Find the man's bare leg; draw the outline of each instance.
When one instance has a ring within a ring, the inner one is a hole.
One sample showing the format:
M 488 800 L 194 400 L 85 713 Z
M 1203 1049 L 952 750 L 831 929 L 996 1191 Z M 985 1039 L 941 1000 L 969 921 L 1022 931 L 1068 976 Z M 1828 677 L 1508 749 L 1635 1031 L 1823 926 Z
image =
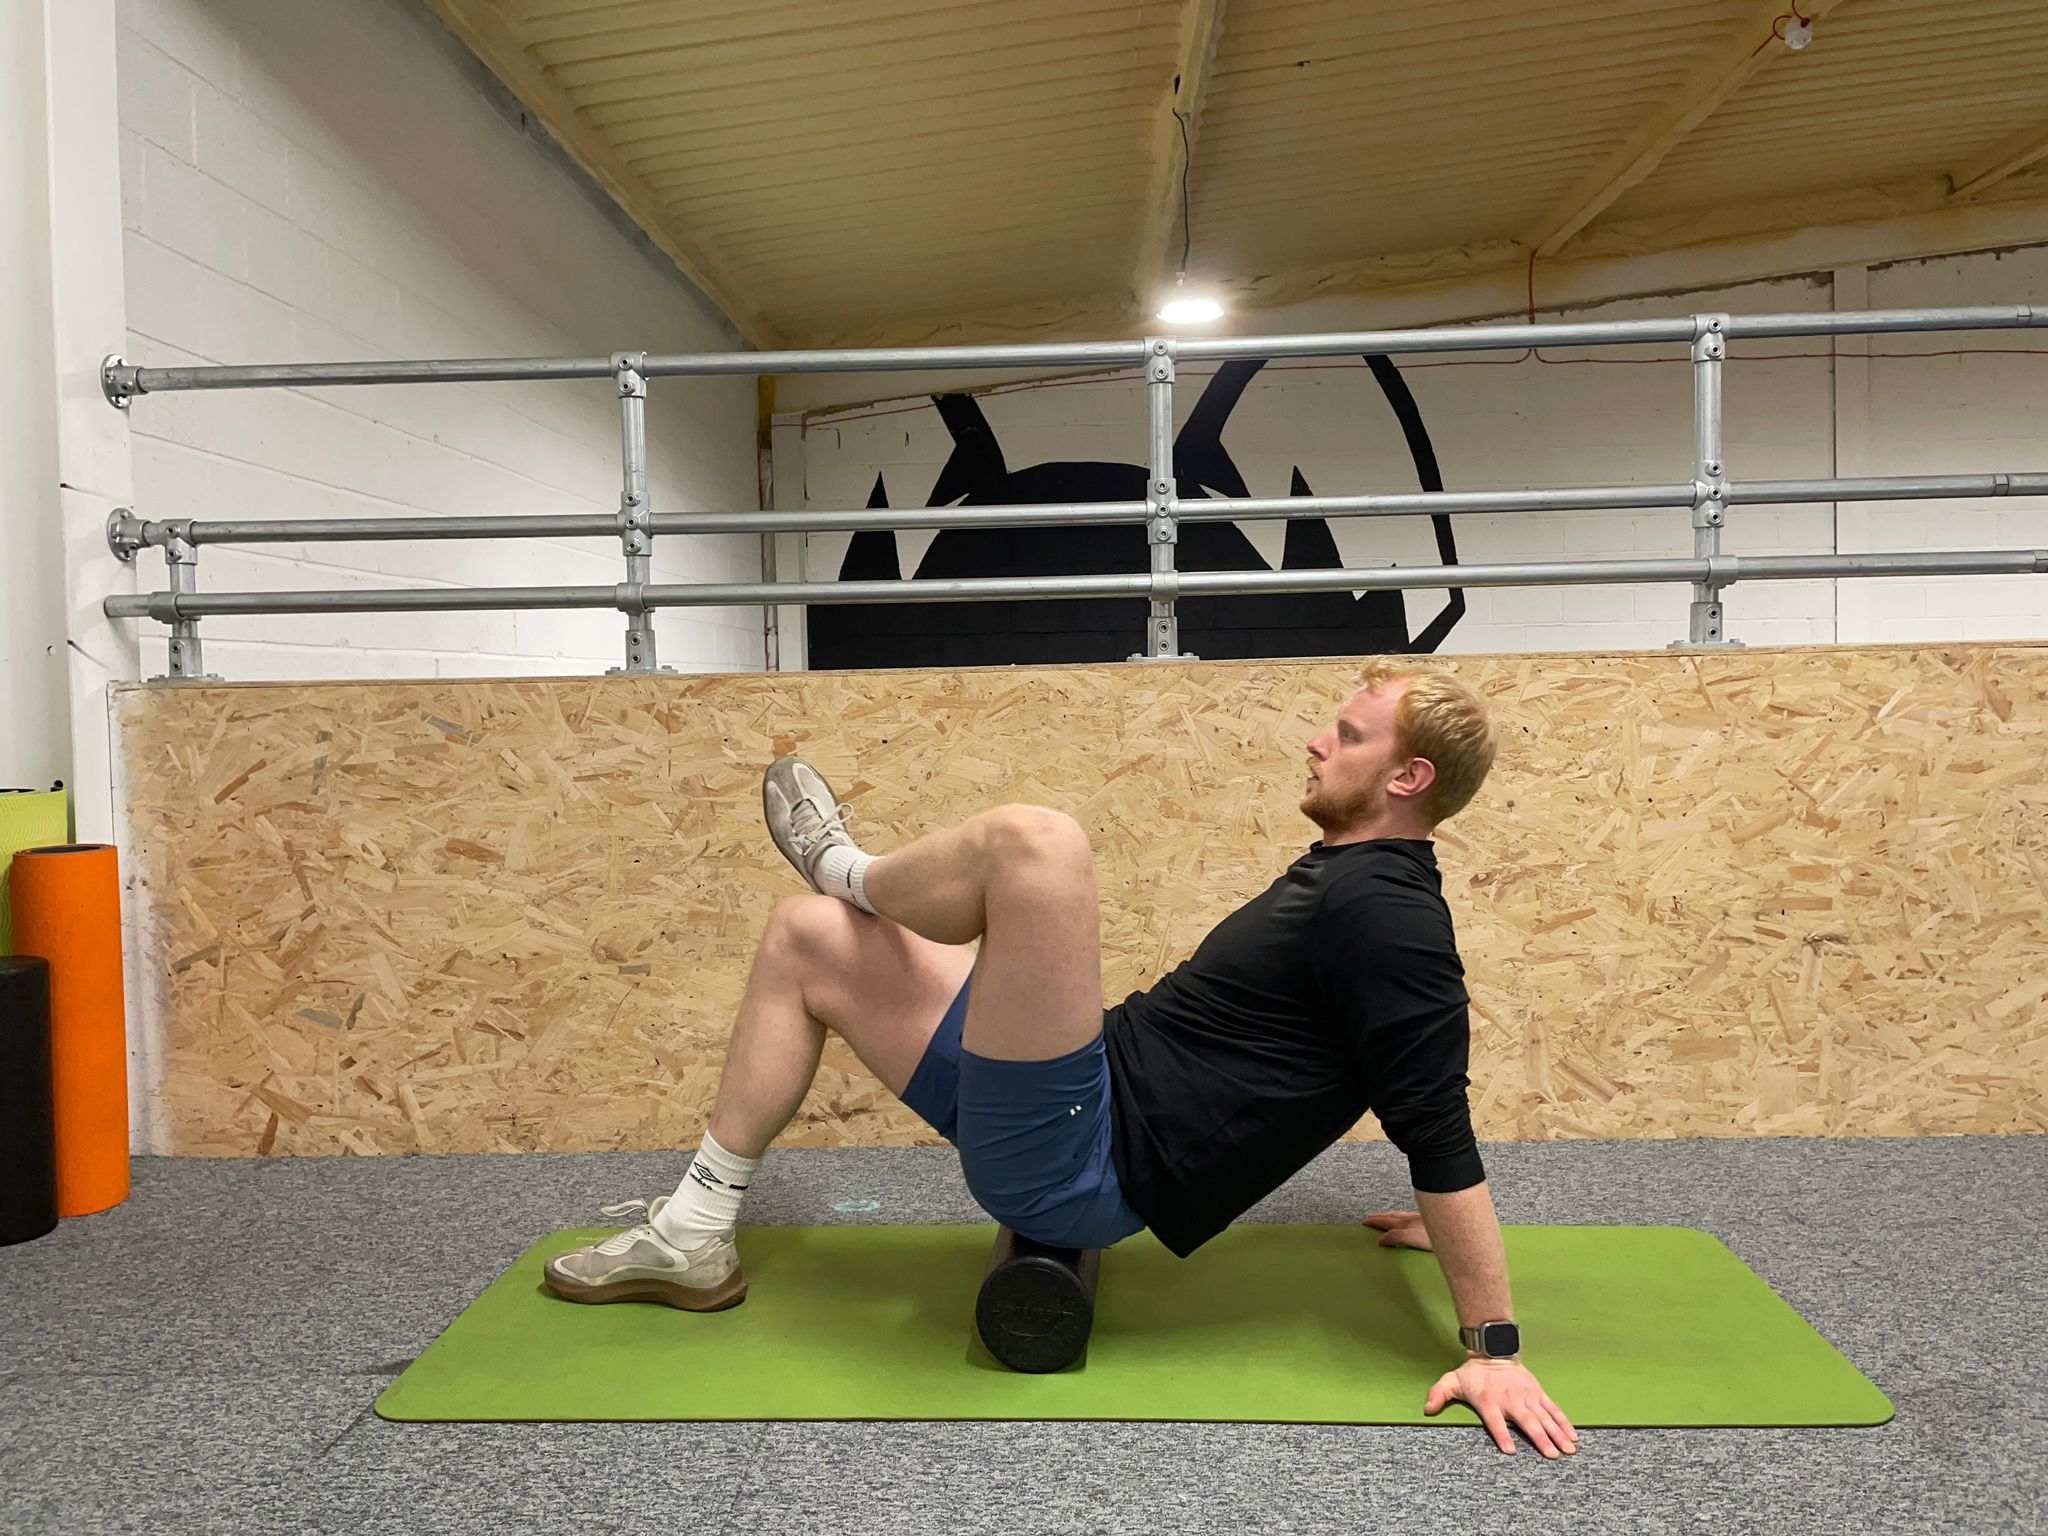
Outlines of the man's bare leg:
M 902 1097 L 937 1028 L 975 962 L 972 952 L 927 940 L 891 921 L 817 894 L 782 901 L 770 916 L 728 1046 L 718 1093 L 704 1139 L 678 1187 L 655 1224 L 666 1239 L 682 1247 L 731 1233 L 761 1157 L 797 1112 L 814 1081 L 827 1031 L 837 1032 L 892 1093 Z
M 979 976 L 963 1026 L 963 1046 L 977 1056 L 1010 1061 L 1046 1060 L 1070 1054 L 1097 1037 L 1101 1015 L 1099 899 L 1088 837 L 1069 816 L 1032 806 L 1002 806 L 882 859 L 869 858 L 851 844 L 825 782 L 793 759 L 781 759 L 764 781 L 764 810 L 779 847 L 815 886 L 821 855 L 845 864 L 845 896 L 799 898 L 778 907 L 761 946 L 731 1042 L 711 1125 L 682 1186 L 638 1227 L 547 1262 L 549 1287 L 574 1301 L 657 1299 L 695 1311 L 732 1305 L 746 1294 L 730 1230 L 751 1171 L 799 1106 L 816 1073 L 826 1028 L 834 1026 L 899 1097 L 970 967 Z M 964 948 L 980 938 L 978 958 Z
M 768 922 L 730 1039 L 709 1130 L 716 1142 L 741 1158 L 759 1159 L 794 1116 L 815 1079 L 827 1030 L 838 1033 L 882 1084 L 900 1098 L 947 1009 L 976 961 L 973 952 L 932 942 L 890 921 L 821 895 L 803 895 L 780 902 Z
M 804 1005 L 800 981 L 765 942 L 757 956 L 729 1039 L 716 1100 L 706 1128 L 719 1144 L 741 1158 L 758 1160 L 794 1116 L 815 1079 L 828 1029 Z
M 1014 804 L 977 815 L 958 827 L 931 833 L 866 867 L 865 895 L 878 913 L 936 944 L 955 946 L 982 940 L 962 1039 L 965 1049 L 985 1058 L 1019 1061 L 1049 1060 L 1085 1047 L 1101 1029 L 1100 895 L 1086 831 L 1062 812 Z
M 963 1030 L 963 1046 L 980 1056 L 1009 1060 L 1049 1060 L 1085 1046 L 1101 1028 L 1099 897 L 1091 852 L 1083 829 L 1061 813 L 1028 806 L 1004 806 L 921 838 L 868 866 L 864 889 L 876 915 L 822 895 L 795 897 L 777 906 L 763 938 L 730 1043 L 709 1131 L 715 1143 L 742 1158 L 758 1159 L 793 1118 L 815 1077 L 828 1027 L 840 1034 L 884 1085 L 900 1097 L 953 997 L 972 969 L 976 981 Z M 979 956 L 963 947 L 981 939 Z

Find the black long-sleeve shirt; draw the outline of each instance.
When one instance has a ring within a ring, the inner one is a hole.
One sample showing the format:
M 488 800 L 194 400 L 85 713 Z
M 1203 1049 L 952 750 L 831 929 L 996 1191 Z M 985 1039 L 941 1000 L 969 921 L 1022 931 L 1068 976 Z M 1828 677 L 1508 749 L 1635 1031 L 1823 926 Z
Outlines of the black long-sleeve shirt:
M 1384 839 L 1327 847 L 1318 841 L 1269 888 L 1216 926 L 1190 958 L 1153 987 L 1106 1011 L 1104 1029 L 1113 1093 L 1113 1157 L 1126 1200 L 1169 1249 L 1184 1258 L 1297 1171 L 1371 1110 L 1409 1162 L 1413 1186 L 1424 1192 L 1454 1192 L 1484 1180 L 1468 1110 L 1469 998 L 1431 842 Z

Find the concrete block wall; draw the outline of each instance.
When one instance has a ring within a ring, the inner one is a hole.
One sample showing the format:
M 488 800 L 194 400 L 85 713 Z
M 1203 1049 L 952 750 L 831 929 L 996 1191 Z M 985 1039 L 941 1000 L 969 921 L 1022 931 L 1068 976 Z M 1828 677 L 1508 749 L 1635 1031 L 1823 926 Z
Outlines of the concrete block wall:
M 742 345 L 734 332 L 566 160 L 418 0 L 120 0 L 117 55 L 130 361 L 146 364 L 715 350 Z M 611 385 L 601 382 L 178 394 L 145 397 L 133 407 L 135 507 L 149 518 L 360 517 L 616 510 L 620 419 Z M 209 669 L 234 679 L 596 672 L 621 663 L 625 618 L 607 611 L 210 619 L 202 625 Z M 202 551 L 202 589 L 617 583 L 625 575 L 616 540 L 281 545 Z M 653 380 L 647 411 L 651 500 L 658 510 L 751 509 L 759 505 L 755 387 L 735 380 Z M 764 663 L 760 609 L 663 612 L 655 621 L 662 662 L 695 671 L 755 669 Z M 724 536 L 656 541 L 655 581 L 760 579 L 760 539 Z M 143 625 L 145 676 L 164 671 L 164 630 Z M 145 586 L 164 587 L 162 558 L 149 552 Z
M 1736 344 L 1725 372 L 1724 450 L 1731 479 L 2048 470 L 2048 356 L 2029 351 L 2037 332 L 1874 338 L 1848 363 L 1827 339 Z M 1450 489 L 1685 481 L 1693 469 L 1691 367 L 1680 348 L 1413 357 L 1401 360 Z M 1415 490 L 1414 470 L 1396 421 L 1362 362 L 1334 358 L 1278 365 L 1256 378 L 1229 418 L 1223 441 L 1256 497 L 1287 496 L 1295 468 L 1320 495 Z M 1744 583 L 1726 593 L 1728 633 L 1750 645 L 2048 637 L 2048 577 Z M 1554 318 L 1619 319 L 1706 311 L 1789 312 L 2048 301 L 2048 251 L 1960 257 L 1607 304 Z M 2048 507 L 2025 502 L 1739 506 L 1730 513 L 1723 546 L 1734 555 L 1911 548 L 2048 547 Z M 1474 589 L 1447 652 L 1658 648 L 1685 637 L 1690 588 L 1677 585 Z M 880 473 L 892 505 L 924 505 L 951 444 L 929 402 L 912 398 L 812 415 L 800 435 L 800 464 L 777 461 L 777 477 L 799 474 L 807 507 L 862 507 Z M 984 396 L 983 407 L 1011 468 L 1052 460 L 1141 461 L 1145 436 L 1141 387 L 1129 376 L 1034 385 Z M 1461 562 L 1689 556 L 1693 545 L 1688 510 L 1460 516 L 1453 523 Z M 1340 520 L 1332 530 L 1347 565 L 1435 564 L 1431 526 L 1420 518 Z M 829 580 L 848 541 L 820 535 L 807 541 L 806 575 Z M 1176 411 L 1183 422 L 1201 393 L 1209 365 L 1182 367 Z M 1242 525 L 1271 565 L 1280 563 L 1284 524 Z M 1407 593 L 1411 633 L 1442 608 L 1442 591 Z M 903 573 L 910 576 L 933 534 L 899 535 Z

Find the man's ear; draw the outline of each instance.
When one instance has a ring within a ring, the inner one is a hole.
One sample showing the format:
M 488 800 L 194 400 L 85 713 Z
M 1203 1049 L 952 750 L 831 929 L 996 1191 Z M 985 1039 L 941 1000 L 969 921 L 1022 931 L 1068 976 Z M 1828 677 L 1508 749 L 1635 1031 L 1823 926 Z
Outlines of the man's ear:
M 1387 793 L 1403 797 L 1415 797 L 1426 793 L 1433 784 L 1437 775 L 1433 762 L 1426 758 L 1416 757 L 1409 760 L 1387 785 Z

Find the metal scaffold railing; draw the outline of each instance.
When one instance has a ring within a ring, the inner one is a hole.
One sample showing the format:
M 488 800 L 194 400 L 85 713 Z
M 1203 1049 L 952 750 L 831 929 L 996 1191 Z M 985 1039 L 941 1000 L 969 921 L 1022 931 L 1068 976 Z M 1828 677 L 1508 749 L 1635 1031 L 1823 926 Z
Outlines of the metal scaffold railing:
M 2048 549 L 1734 557 L 1722 549 L 1729 508 L 1742 505 L 2048 495 L 2048 472 L 1746 481 L 1731 477 L 1723 451 L 1723 375 L 1729 340 L 2004 329 L 2048 325 L 2048 312 L 2012 306 L 1771 315 L 1703 314 L 1665 319 L 1549 324 L 1489 324 L 1392 331 L 1266 337 L 1151 338 L 1119 342 L 799 351 L 146 368 L 110 356 L 102 366 L 102 388 L 116 407 L 159 392 L 390 384 L 612 379 L 621 405 L 621 486 L 617 513 L 254 521 L 147 520 L 124 508 L 108 521 L 108 543 L 124 560 L 151 546 L 165 551 L 168 589 L 105 599 L 106 614 L 168 624 L 173 678 L 203 675 L 199 620 L 222 615 L 615 608 L 626 616 L 625 671 L 655 670 L 654 610 L 677 607 L 1122 598 L 1147 602 L 1144 658 L 1179 656 L 1178 600 L 1255 593 L 1681 582 L 1692 588 L 1687 645 L 1728 645 L 1721 594 L 1739 581 L 2048 573 Z M 1377 495 L 1181 500 L 1173 476 L 1173 391 L 1179 362 L 1681 343 L 1690 350 L 1695 447 L 1689 479 L 1657 484 Z M 764 512 L 656 513 L 649 502 L 645 414 L 649 381 L 666 377 L 1097 367 L 1141 368 L 1149 402 L 1146 499 L 1045 505 Z M 1689 509 L 1694 537 L 1691 558 L 1182 573 L 1174 560 L 1179 525 L 1199 521 L 1655 509 Z M 1146 529 L 1147 571 L 1122 575 L 933 580 L 658 584 L 651 580 L 654 539 L 691 534 L 1046 527 L 1140 522 Z M 620 539 L 626 579 L 615 585 L 202 593 L 197 586 L 199 551 L 210 544 L 611 536 Z

